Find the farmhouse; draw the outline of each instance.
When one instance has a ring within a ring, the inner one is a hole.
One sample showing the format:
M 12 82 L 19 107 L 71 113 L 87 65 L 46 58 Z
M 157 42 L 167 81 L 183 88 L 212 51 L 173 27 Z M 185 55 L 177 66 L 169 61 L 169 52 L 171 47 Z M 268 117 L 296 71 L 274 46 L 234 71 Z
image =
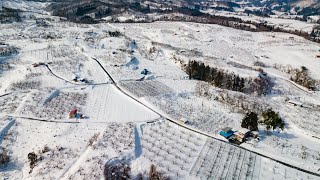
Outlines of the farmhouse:
M 77 109 L 72 109 L 74 110 L 70 111 L 69 115 L 69 119 L 74 118 L 76 117 L 77 113 Z
M 249 130 L 245 128 L 241 128 L 241 129 L 234 133 L 234 138 L 240 142 L 244 142 L 246 139 L 250 134 L 250 130 Z
M 233 132 L 231 127 L 227 127 L 223 128 L 220 132 L 220 135 L 227 139 L 233 135 L 235 133 Z

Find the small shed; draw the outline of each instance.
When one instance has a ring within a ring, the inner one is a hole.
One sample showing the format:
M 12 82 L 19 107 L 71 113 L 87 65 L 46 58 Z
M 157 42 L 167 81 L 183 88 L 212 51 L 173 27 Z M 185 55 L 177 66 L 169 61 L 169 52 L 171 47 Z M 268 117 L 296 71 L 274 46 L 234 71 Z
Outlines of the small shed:
M 75 118 L 77 114 L 77 109 L 74 109 L 70 111 L 69 116 L 70 120 L 72 118 Z
M 222 129 L 219 134 L 225 138 L 227 139 L 233 135 L 235 133 L 233 132 L 231 127 L 226 127 Z
M 243 142 L 247 139 L 246 138 L 250 135 L 250 130 L 249 130 L 245 128 L 241 128 L 241 129 L 234 133 L 234 136 L 238 141 Z

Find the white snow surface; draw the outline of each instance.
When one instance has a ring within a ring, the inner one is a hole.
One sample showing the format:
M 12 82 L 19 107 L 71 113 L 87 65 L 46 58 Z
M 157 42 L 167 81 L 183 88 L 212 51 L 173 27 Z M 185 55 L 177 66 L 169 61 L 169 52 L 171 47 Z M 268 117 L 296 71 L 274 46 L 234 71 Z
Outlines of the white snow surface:
M 12 56 L 1 57 L 0 76 L 0 110 L 1 146 L 7 150 L 11 160 L 8 165 L 0 169 L 1 176 L 11 179 L 102 179 L 106 162 L 116 158 L 129 162 L 133 177 L 137 177 L 140 172 L 146 178 L 151 164 L 155 164 L 157 168 L 174 179 L 206 179 L 239 177 L 238 179 L 319 179 L 319 177 L 295 169 L 254 153 L 257 152 L 293 166 L 319 174 L 320 163 L 319 118 L 320 93 L 307 91 L 289 80 L 291 75 L 274 68 L 275 64 L 297 68 L 303 66 L 308 67 L 311 77 L 320 80 L 320 61 L 316 57 L 319 53 L 320 45 L 296 36 L 282 33 L 252 32 L 237 30 L 216 25 L 176 22 L 161 22 L 145 24 L 105 24 L 89 25 L 66 22 L 53 23 L 47 28 L 35 24 L 35 20 L 28 20 L 18 23 L 0 24 L 0 40 L 19 49 L 19 54 Z M 189 80 L 187 73 L 183 72 L 183 66 L 190 60 L 197 60 L 239 75 L 254 78 L 258 76 L 254 62 L 261 61 L 267 66 L 263 68 L 273 80 L 275 84 L 272 93 L 264 97 L 245 95 L 244 103 L 254 102 L 258 105 L 265 104 L 276 110 L 286 123 L 285 130 L 266 131 L 264 125 L 259 125 L 261 140 L 242 144 L 240 148 L 212 138 L 217 136 L 221 128 L 229 126 L 239 130 L 244 112 L 218 100 L 225 93 L 236 96 L 240 94 L 209 85 L 211 97 L 199 96 L 196 92 L 197 80 Z M 190 124 L 181 126 L 164 119 L 164 115 L 177 120 L 183 118 L 188 119 Z M 311 108 L 288 106 L 286 99 L 298 100 L 307 105 Z M 39 159 L 32 171 L 28 157 L 30 152 L 35 152 Z M 68 114 L 75 107 L 85 118 L 69 119 Z M 110 37 L 108 31 L 119 31 L 123 34 L 118 37 Z M 74 76 L 84 79 L 88 82 L 73 81 Z M 150 72 L 146 77 L 141 73 L 145 68 Z M 137 43 L 135 48 L 129 47 L 133 40 Z M 27 8 L 29 4 L 22 4 L 23 8 Z M 39 67 L 34 67 L 33 63 L 39 63 Z M 201 135 L 195 130 L 211 136 Z M 111 80 L 105 70 L 112 76 Z M 193 131 L 184 127 L 189 126 Z

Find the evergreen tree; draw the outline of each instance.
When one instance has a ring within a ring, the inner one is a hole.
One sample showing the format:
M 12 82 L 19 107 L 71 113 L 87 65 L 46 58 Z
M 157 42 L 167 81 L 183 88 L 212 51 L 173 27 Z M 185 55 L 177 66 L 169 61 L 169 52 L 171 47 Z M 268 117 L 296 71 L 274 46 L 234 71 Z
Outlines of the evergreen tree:
M 249 130 L 254 131 L 258 130 L 258 117 L 256 113 L 252 112 L 248 113 L 247 113 L 245 117 L 243 119 L 241 125 L 241 127 L 249 129 Z
M 285 125 L 282 119 L 282 118 L 279 117 L 279 113 L 277 113 L 271 109 L 267 109 L 269 110 L 262 112 L 263 122 L 263 123 L 266 124 L 267 131 L 268 130 L 272 128 L 275 129 L 279 126 L 279 128 L 283 130 L 284 129 L 284 125 Z

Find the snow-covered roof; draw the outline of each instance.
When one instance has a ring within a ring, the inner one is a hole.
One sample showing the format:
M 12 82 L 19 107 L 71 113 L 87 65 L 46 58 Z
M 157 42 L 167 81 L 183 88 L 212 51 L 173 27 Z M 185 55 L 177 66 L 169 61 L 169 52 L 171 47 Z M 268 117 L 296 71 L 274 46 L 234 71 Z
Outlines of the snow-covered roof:
M 246 134 L 249 132 L 250 132 L 250 130 L 245 128 L 242 128 L 238 130 L 239 133 Z
M 226 127 L 222 129 L 222 131 L 227 132 L 231 130 L 233 128 L 229 127 Z

